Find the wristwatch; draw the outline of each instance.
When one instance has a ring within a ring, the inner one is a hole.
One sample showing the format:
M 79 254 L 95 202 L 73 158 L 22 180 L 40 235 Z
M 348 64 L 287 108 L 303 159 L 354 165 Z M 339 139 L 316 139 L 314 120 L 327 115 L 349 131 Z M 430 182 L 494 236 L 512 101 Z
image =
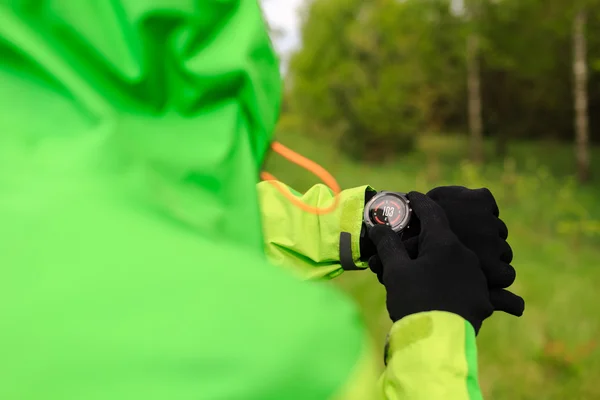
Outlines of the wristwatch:
M 387 191 L 383 191 L 376 194 L 366 203 L 363 217 L 363 221 L 368 229 L 377 225 L 386 225 L 391 227 L 394 232 L 401 233 L 409 225 L 412 213 L 410 206 L 410 202 L 404 193 L 391 192 Z
M 363 240 L 367 237 L 369 229 L 377 225 L 385 225 L 390 226 L 392 230 L 400 235 L 409 227 L 412 214 L 410 203 L 405 193 L 385 191 L 374 193 L 367 193 L 367 201 L 364 208 L 363 219 L 363 228 L 360 233 L 361 255 L 363 252 L 363 243 L 370 243 L 370 240 Z M 360 268 L 354 263 L 351 244 L 353 240 L 351 234 L 347 232 L 341 232 L 340 237 L 340 247 L 339 251 L 340 263 L 344 270 L 360 270 Z

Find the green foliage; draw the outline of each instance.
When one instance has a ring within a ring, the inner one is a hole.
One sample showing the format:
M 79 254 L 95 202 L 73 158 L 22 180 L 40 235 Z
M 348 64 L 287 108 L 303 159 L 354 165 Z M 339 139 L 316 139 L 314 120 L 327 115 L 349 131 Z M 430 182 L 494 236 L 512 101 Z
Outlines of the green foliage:
M 596 0 L 569 1 L 565 0 L 504 0 L 499 1 L 480 1 L 481 6 L 476 28 L 483 40 L 482 69 L 482 83 L 484 118 L 487 133 L 505 141 L 514 138 L 553 138 L 570 139 L 574 136 L 573 121 L 574 117 L 573 106 L 572 25 L 575 12 L 583 6 L 588 12 L 587 43 L 590 67 L 600 54 L 600 36 L 596 33 L 600 24 L 600 3 Z M 600 76 L 593 68 L 589 78 L 589 105 L 592 130 L 600 122 L 597 118 L 600 102 Z
M 552 175 L 547 167 L 531 165 L 521 171 L 517 171 L 515 162 L 511 159 L 506 159 L 500 179 L 490 179 L 485 177 L 480 168 L 468 162 L 463 162 L 456 180 L 466 187 L 488 187 L 495 195 L 499 203 L 504 204 L 509 207 L 518 203 L 522 213 L 519 222 L 535 227 L 539 233 L 558 237 L 577 247 L 583 239 L 600 239 L 600 219 L 594 217 L 585 205 L 584 199 L 579 197 L 578 185 L 575 177 L 557 178 Z
M 518 138 L 554 138 L 571 140 L 574 134 L 573 88 L 572 84 L 573 70 L 571 54 L 573 16 L 582 6 L 588 13 L 587 43 L 589 58 L 589 108 L 592 137 L 600 124 L 600 27 L 600 0 L 466 0 L 466 13 L 452 12 L 452 0 L 313 0 L 307 8 L 302 29 L 303 47 L 292 57 L 288 79 L 290 104 L 289 112 L 300 115 L 305 131 L 337 138 L 337 147 L 356 158 L 375 160 L 412 149 L 416 137 L 427 131 L 467 131 L 466 113 L 467 107 L 465 52 L 467 34 L 474 31 L 481 40 L 481 84 L 484 128 L 487 135 L 498 139 L 497 153 L 504 153 L 506 142 Z
M 315 0 L 308 9 L 303 30 L 303 49 L 292 58 L 290 69 L 290 80 L 293 109 L 311 124 L 319 125 L 338 138 L 340 149 L 356 158 L 381 159 L 387 155 L 411 150 L 426 120 L 442 126 L 460 103 L 456 94 L 462 91 L 465 80 L 459 79 L 463 74 L 462 49 L 458 44 L 461 40 L 461 26 L 456 17 L 451 14 L 448 0 L 409 0 L 402 2 L 391 0 Z M 439 52 L 439 47 L 447 48 L 448 52 Z

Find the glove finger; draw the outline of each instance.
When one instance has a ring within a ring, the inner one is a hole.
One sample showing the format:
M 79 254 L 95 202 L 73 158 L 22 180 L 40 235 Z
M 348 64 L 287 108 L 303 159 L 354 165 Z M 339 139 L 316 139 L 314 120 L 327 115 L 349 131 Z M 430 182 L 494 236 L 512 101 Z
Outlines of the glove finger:
M 419 255 L 427 253 L 429 251 L 435 251 L 440 246 L 451 242 L 457 239 L 455 235 L 450 229 L 448 219 L 442 207 L 433 200 L 419 192 L 412 192 L 407 195 L 415 216 L 419 219 L 420 229 L 418 247 Z
M 419 219 L 421 226 L 421 233 L 426 230 L 439 229 L 449 230 L 449 223 L 444 211 L 434 200 L 419 192 L 410 192 L 407 196 L 410 202 L 413 211 Z
M 415 259 L 418 257 L 418 253 L 419 245 L 418 247 L 419 239 L 417 235 L 416 237 L 412 237 L 403 241 L 404 246 L 408 254 L 411 259 Z
M 452 198 L 458 198 L 464 193 L 469 190 L 465 187 L 461 186 L 441 186 L 433 189 L 429 191 L 426 195 L 430 198 L 439 203 L 441 201 L 445 199 Z
M 490 288 L 506 288 L 512 285 L 516 278 L 516 270 L 509 264 L 496 260 L 491 261 L 482 261 L 482 268 Z
M 508 264 L 512 263 L 513 257 L 513 251 L 510 245 L 504 240 L 502 240 L 499 246 L 500 250 L 500 260 Z
M 499 227 L 498 229 L 500 237 L 504 240 L 506 240 L 508 237 L 508 228 L 506 224 L 500 219 L 498 219 L 499 223 Z
M 382 284 L 383 284 L 383 265 L 379 257 L 380 256 L 375 255 L 371 257 L 370 257 L 368 261 L 368 264 L 370 269 L 377 277 L 378 281 Z
M 499 217 L 499 208 L 495 199 L 493 195 L 489 189 L 485 188 L 482 188 L 473 190 L 469 197 L 486 203 L 487 210 L 491 212 L 495 217 Z
M 408 239 L 418 237 L 419 234 L 421 229 L 420 225 L 420 221 L 414 212 L 411 216 L 409 226 L 406 227 L 403 231 L 401 237 L 402 238 L 404 242 Z
M 399 261 L 409 262 L 410 258 L 398 234 L 392 230 L 389 226 L 383 225 L 378 225 L 373 227 L 369 231 L 369 236 L 375 245 L 376 246 L 378 255 L 381 261 L 384 266 Z
M 443 209 L 435 201 L 420 193 L 416 192 L 410 192 L 408 197 L 415 215 L 419 218 L 421 229 L 420 228 L 418 247 L 419 255 L 438 251 L 440 247 L 457 240 L 456 235 L 451 231 L 447 217 Z
M 502 289 L 496 289 L 490 291 L 490 301 L 494 307 L 495 311 L 502 311 L 511 315 L 519 317 L 523 315 L 525 307 L 525 303 L 523 298 L 509 291 Z
M 474 206 L 481 211 L 490 212 L 497 218 L 499 215 L 499 209 L 496 201 L 490 190 L 486 188 L 475 189 L 471 189 L 461 186 L 445 186 L 435 188 L 428 192 L 427 196 L 439 203 L 448 201 L 457 202 Z

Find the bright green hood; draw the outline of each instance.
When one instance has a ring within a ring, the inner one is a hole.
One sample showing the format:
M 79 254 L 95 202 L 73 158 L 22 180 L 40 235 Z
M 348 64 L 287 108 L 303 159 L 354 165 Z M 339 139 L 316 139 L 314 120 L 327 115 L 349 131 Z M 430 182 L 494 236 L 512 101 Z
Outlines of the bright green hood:
M 361 353 L 365 333 L 354 306 L 329 286 L 307 284 L 266 262 L 263 246 L 256 187 L 259 171 L 276 119 L 280 95 L 278 68 L 256 0 L 0 0 L 0 335 L 0 400 L 189 400 L 193 399 L 264 400 L 327 399 L 342 387 Z
M 69 196 L 72 201 L 97 202 L 109 191 L 156 208 L 186 225 L 204 233 L 261 247 L 260 225 L 255 187 L 260 167 L 273 131 L 279 108 L 281 86 L 278 66 L 257 1 L 124 0 L 102 1 L 60 0 L 0 0 L 0 106 L 2 110 L 0 121 L 0 208 L 13 215 L 47 207 L 54 197 Z

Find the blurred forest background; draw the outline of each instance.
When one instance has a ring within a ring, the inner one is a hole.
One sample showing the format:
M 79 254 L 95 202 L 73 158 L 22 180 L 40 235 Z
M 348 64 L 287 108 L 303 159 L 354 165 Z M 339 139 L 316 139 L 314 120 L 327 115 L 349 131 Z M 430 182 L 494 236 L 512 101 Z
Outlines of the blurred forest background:
M 509 227 L 518 277 L 514 289 L 527 299 L 526 314 L 520 319 L 498 314 L 485 323 L 479 337 L 481 383 L 487 399 L 600 399 L 600 287 L 600 114 L 600 0 L 335 0 L 309 0 L 301 11 L 301 46 L 292 56 L 285 70 L 285 96 L 277 139 L 322 164 L 338 178 L 343 187 L 369 184 L 380 190 L 421 191 L 448 184 L 490 188 L 499 202 L 501 215 Z M 334 281 L 358 301 L 375 339 L 382 345 L 390 325 L 384 306 L 384 292 L 370 273 L 348 273 Z M 273 156 L 269 161 L 269 171 L 301 191 L 315 183 L 315 178 Z

